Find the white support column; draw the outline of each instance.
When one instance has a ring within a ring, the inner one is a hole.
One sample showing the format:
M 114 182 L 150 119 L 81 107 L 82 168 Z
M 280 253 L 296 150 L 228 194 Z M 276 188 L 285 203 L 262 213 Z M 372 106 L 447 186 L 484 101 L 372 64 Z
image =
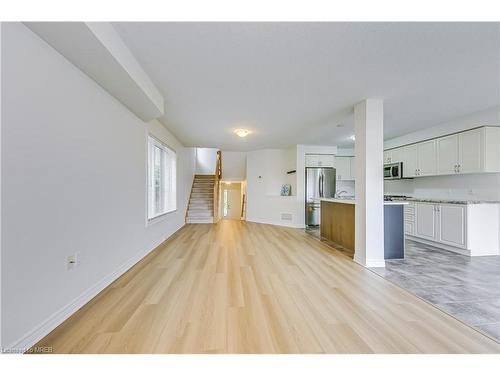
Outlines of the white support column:
M 354 106 L 355 149 L 356 165 L 356 176 L 355 193 L 356 197 L 355 218 L 355 248 L 354 261 L 366 267 L 385 267 L 384 252 L 384 225 L 383 176 L 383 101 L 376 99 L 367 99 Z

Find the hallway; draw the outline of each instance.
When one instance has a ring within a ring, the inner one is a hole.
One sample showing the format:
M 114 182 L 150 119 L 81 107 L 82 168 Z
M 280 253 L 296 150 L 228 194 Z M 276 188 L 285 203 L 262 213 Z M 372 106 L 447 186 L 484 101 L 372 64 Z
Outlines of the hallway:
M 160 247 L 145 258 L 40 342 L 36 346 L 52 346 L 55 353 L 500 353 L 500 345 L 471 328 L 357 264 L 308 235 L 302 230 L 230 220 L 224 220 L 216 224 L 187 225 Z

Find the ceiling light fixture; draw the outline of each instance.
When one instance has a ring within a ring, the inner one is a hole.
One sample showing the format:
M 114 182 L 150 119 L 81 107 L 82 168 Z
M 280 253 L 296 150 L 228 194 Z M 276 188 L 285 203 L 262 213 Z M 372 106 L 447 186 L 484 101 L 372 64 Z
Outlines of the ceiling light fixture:
M 237 129 L 233 131 L 235 132 L 234 133 L 240 137 L 242 137 L 242 138 L 247 136 L 247 135 L 251 133 L 249 130 L 245 129 Z
M 355 135 L 351 135 L 350 138 L 352 141 L 355 141 Z

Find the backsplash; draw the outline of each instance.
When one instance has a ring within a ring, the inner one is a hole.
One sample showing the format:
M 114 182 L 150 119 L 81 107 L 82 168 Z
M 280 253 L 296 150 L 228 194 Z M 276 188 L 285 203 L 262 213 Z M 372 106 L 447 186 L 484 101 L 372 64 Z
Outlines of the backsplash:
M 355 182 L 353 181 L 345 181 L 341 180 L 336 182 L 336 191 L 338 192 L 343 191 L 345 192 L 341 194 L 345 196 L 348 195 L 354 196 L 355 194 Z
M 447 199 L 470 200 L 500 200 L 500 173 L 487 173 L 481 174 L 454 175 L 446 176 L 422 177 L 406 180 L 388 180 L 384 181 L 384 194 L 403 195 L 412 196 L 418 198 Z

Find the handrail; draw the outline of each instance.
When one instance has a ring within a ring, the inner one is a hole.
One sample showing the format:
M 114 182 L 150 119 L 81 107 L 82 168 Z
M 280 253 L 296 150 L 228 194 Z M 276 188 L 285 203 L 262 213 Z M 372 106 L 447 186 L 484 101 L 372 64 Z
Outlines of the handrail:
M 221 150 L 217 151 L 215 171 L 215 179 L 213 197 L 213 208 L 214 222 L 217 222 L 219 220 L 220 212 L 219 196 L 220 194 L 220 181 L 222 178 L 222 155 Z

